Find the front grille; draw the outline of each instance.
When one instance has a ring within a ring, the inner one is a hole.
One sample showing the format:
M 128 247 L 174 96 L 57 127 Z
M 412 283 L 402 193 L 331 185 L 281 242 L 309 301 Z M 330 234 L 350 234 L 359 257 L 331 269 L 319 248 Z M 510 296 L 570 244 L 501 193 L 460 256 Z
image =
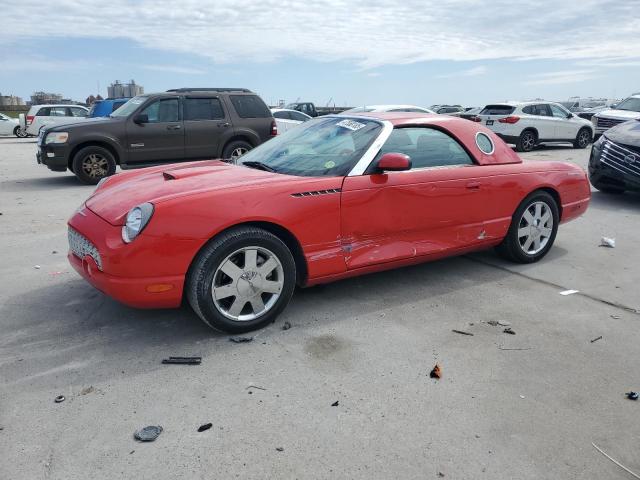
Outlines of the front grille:
M 92 257 L 101 271 L 102 269 L 102 262 L 100 254 L 98 250 L 92 242 L 71 227 L 68 228 L 68 239 L 70 248 L 73 254 L 82 260 L 87 255 Z
M 599 117 L 595 117 L 597 118 L 597 122 L 596 127 L 601 128 L 608 129 L 613 127 L 619 124 L 628 121 L 626 120 L 622 120 L 607 118 Z
M 624 174 L 640 177 L 640 153 L 632 150 L 624 146 L 615 143 L 605 138 L 602 148 L 601 162 L 611 168 Z

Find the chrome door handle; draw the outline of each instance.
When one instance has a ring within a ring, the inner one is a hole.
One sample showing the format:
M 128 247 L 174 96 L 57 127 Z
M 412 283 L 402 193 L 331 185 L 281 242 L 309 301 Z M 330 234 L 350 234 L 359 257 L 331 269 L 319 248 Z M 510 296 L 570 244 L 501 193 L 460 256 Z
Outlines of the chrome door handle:
M 220 123 L 219 122 L 218 127 L 225 127 L 225 128 L 230 126 L 230 123 L 226 122 L 224 123 Z
M 169 125 L 165 128 L 167 128 L 167 130 L 177 130 L 181 129 L 181 125 Z

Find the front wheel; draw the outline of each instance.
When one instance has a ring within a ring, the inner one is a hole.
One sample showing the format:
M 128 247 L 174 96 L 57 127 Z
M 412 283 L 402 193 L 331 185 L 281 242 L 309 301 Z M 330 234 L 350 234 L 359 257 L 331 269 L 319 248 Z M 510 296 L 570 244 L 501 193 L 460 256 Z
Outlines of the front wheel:
M 592 134 L 590 128 L 582 128 L 578 133 L 574 142 L 573 147 L 579 149 L 583 149 L 587 147 L 592 140 Z
M 503 241 L 497 248 L 499 254 L 509 260 L 520 263 L 531 263 L 536 262 L 545 256 L 552 246 L 556 236 L 559 220 L 559 213 L 556 201 L 550 194 L 544 191 L 537 191 L 529 195 L 519 206 L 512 218 L 511 224 L 506 236 Z
M 242 333 L 260 328 L 274 321 L 287 305 L 292 295 L 296 281 L 296 271 L 295 262 L 289 249 L 278 237 L 262 229 L 250 227 L 243 227 L 230 230 L 213 239 L 197 256 L 188 273 L 186 285 L 186 296 L 191 306 L 196 313 L 206 324 L 215 329 L 232 333 Z
M 116 161 L 113 155 L 107 149 L 97 146 L 89 146 L 83 148 L 77 152 L 73 159 L 71 169 L 73 172 L 82 183 L 95 185 L 102 179 L 115 173 L 116 169 Z

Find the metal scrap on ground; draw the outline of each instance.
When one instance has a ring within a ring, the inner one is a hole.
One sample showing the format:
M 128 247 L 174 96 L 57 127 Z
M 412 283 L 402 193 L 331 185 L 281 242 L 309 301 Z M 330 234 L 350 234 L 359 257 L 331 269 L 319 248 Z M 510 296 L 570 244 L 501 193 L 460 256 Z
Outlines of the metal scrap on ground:
M 171 357 L 162 360 L 162 364 L 177 364 L 196 365 L 200 365 L 203 357 L 195 356 L 193 357 Z

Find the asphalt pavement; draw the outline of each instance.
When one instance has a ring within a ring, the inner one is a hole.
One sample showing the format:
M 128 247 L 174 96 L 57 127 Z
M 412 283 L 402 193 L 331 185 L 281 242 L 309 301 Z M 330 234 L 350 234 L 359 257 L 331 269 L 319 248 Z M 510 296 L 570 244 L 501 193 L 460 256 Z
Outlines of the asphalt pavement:
M 554 248 L 540 263 L 523 266 L 502 261 L 490 251 L 362 277 L 296 292 L 290 305 L 276 323 L 255 333 L 253 342 L 237 344 L 207 328 L 187 307 L 176 310 L 135 310 L 112 301 L 83 281 L 67 263 L 66 221 L 94 188 L 80 185 L 71 173 L 55 173 L 35 164 L 35 142 L 0 137 L 0 479 L 141 478 L 332 478 L 475 479 L 621 479 L 634 478 L 596 451 L 591 442 L 640 475 L 640 401 L 627 400 L 625 392 L 640 389 L 640 284 L 640 196 L 593 193 L 591 206 L 583 217 L 560 227 Z M 528 160 L 566 160 L 585 167 L 589 151 L 546 146 L 523 156 Z M 163 431 L 153 443 L 138 443 L 133 432 L 147 425 L 162 425 Z M 163 365 L 163 357 L 201 355 L 201 366 Z M 616 248 L 599 247 L 601 236 L 616 237 Z M 443 371 L 440 380 L 428 377 L 437 362 Z M 506 334 L 496 322 L 509 323 L 516 335 Z M 199 433 L 198 426 L 211 422 L 213 428 Z M 580 293 L 564 296 L 559 293 L 570 288 Z

